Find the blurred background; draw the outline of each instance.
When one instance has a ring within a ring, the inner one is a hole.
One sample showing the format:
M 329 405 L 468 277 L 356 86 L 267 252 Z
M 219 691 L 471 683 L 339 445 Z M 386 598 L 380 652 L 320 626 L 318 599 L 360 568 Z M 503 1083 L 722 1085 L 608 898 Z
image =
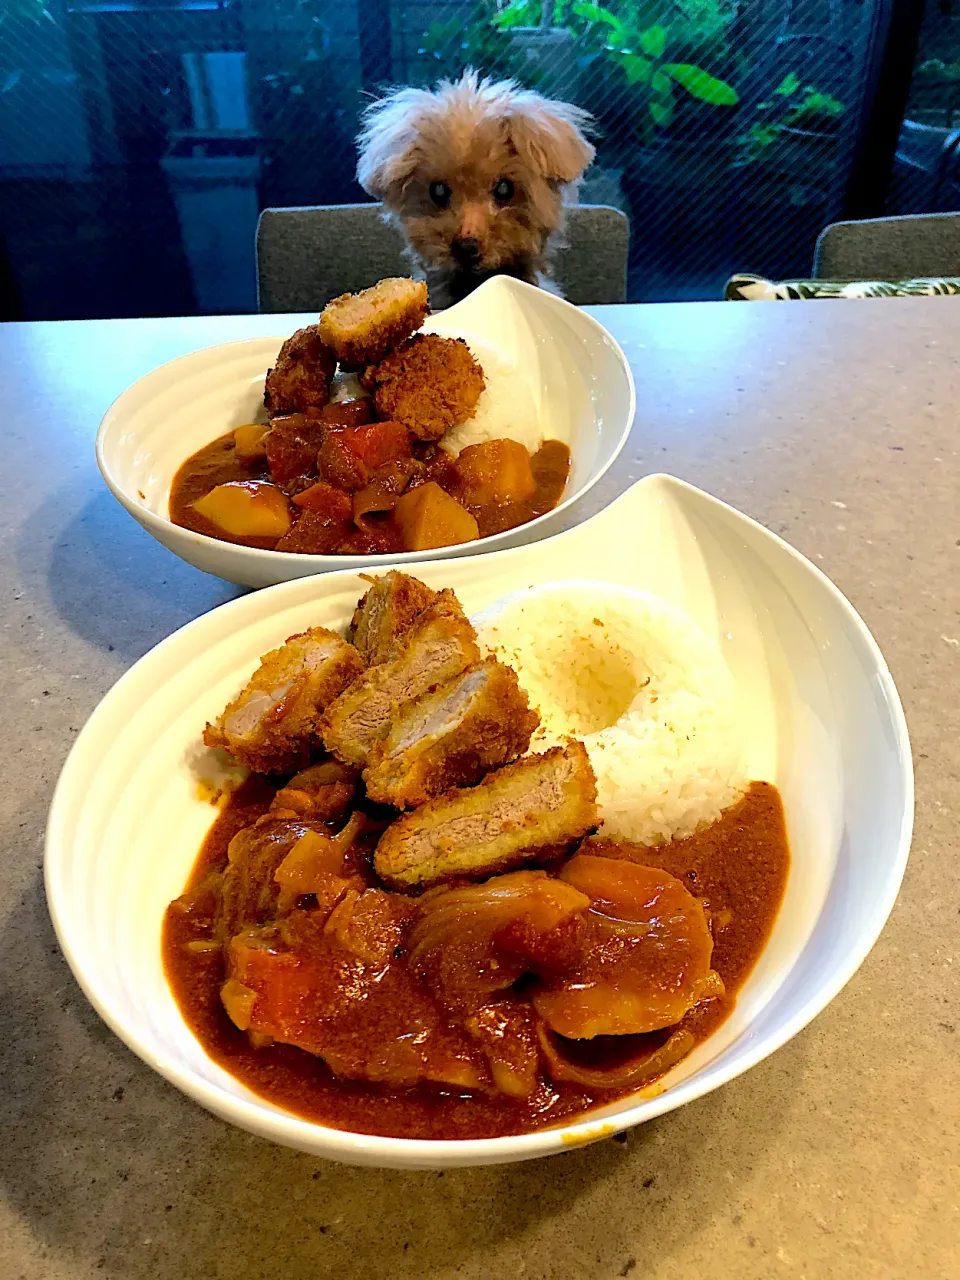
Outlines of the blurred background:
M 630 296 L 634 301 L 716 298 L 734 270 L 784 277 L 809 275 L 817 232 L 840 217 L 960 209 L 960 0 L 509 0 L 0 0 L 0 318 L 41 319 L 255 311 L 254 229 L 261 207 L 365 200 L 354 179 L 357 114 L 378 88 L 391 83 L 427 84 L 471 65 L 583 105 L 595 114 L 603 137 L 580 200 L 617 205 L 632 216 Z

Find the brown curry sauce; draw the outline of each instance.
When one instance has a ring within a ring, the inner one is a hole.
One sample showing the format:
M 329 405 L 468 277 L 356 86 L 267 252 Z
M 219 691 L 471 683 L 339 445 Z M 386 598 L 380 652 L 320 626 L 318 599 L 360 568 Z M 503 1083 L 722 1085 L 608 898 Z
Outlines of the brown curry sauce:
M 594 1090 L 563 1083 L 547 1083 L 526 1101 L 477 1094 L 459 1096 L 426 1087 L 400 1090 L 336 1078 L 321 1060 L 297 1048 L 278 1044 L 256 1050 L 228 1018 L 218 995 L 224 974 L 221 951 L 195 949 L 211 938 L 215 894 L 203 886 L 224 867 L 231 838 L 267 810 L 276 790 L 263 777 L 251 776 L 228 800 L 205 840 L 190 876 L 191 910 L 172 904 L 165 916 L 162 947 L 166 975 L 183 1017 L 209 1056 L 254 1093 L 310 1121 L 353 1132 L 417 1139 L 472 1139 L 528 1132 L 557 1125 L 633 1093 L 637 1089 Z M 780 795 L 771 783 L 753 782 L 742 799 L 715 823 L 689 837 L 653 847 L 591 839 L 584 850 L 661 867 L 680 879 L 707 909 L 714 940 L 712 964 L 725 983 L 725 996 L 707 1001 L 690 1011 L 680 1024 L 702 1041 L 724 1021 L 767 942 L 782 901 L 789 870 L 789 849 Z M 622 1041 L 662 1040 L 657 1032 L 654 1037 L 601 1037 L 587 1045 L 594 1061 L 623 1053 Z
M 272 481 L 265 459 L 245 459 L 237 455 L 232 430 L 204 446 L 184 461 L 174 476 L 168 501 L 169 517 L 174 524 L 219 540 L 260 549 L 272 550 L 276 547 L 277 538 L 233 536 L 206 519 L 194 509 L 194 503 L 218 485 L 240 481 Z M 571 457 L 569 447 L 557 440 L 546 440 L 530 458 L 535 488 L 529 499 L 507 503 L 465 507 L 477 521 L 480 539 L 520 526 L 554 509 L 562 497 L 570 471 Z M 372 553 L 395 553 L 404 549 L 391 515 L 379 521 L 376 537 L 372 540 L 354 533 L 351 554 L 365 548 Z M 443 465 L 433 474 L 442 488 L 450 488 L 442 477 Z

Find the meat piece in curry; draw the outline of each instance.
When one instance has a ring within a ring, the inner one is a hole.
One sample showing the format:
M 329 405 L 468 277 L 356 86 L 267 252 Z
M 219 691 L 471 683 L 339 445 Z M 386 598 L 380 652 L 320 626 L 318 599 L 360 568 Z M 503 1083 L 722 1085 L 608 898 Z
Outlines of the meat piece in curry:
M 261 1038 L 290 1045 L 323 1058 L 337 1076 L 404 1088 L 425 1082 L 462 1089 L 483 1088 L 487 1075 L 481 1054 L 472 1047 L 466 1034 L 449 1023 L 436 1003 L 407 967 L 392 963 L 416 912 L 416 903 L 403 896 L 372 888 L 346 891 L 332 911 L 295 910 L 273 926 L 240 934 L 230 942 L 226 964 L 226 999 L 240 1015 L 238 1025 Z
M 530 739 L 539 722 L 539 715 L 531 709 L 514 671 L 492 657 L 467 669 L 428 695 L 402 708 L 393 720 L 389 734 L 373 751 L 363 776 L 367 792 L 372 800 L 404 809 L 420 805 L 450 787 L 472 786 L 490 771 L 518 757 L 529 747 Z
M 360 774 L 332 757 L 317 762 L 294 776 L 277 792 L 270 807 L 273 812 L 326 823 L 337 821 L 344 817 L 357 795 L 360 783 Z
M 361 598 L 353 615 L 348 632 L 348 637 L 370 666 L 384 661 L 397 637 L 406 630 L 416 617 L 436 599 L 436 593 L 414 577 L 392 570 L 374 580 L 365 595 Z
M 571 741 L 568 745 L 530 756 L 489 774 L 477 787 L 450 791 L 397 820 L 385 831 L 378 844 L 375 857 L 375 870 L 385 883 L 402 887 L 423 886 L 462 876 L 484 875 L 544 856 L 545 852 L 563 848 L 591 832 L 598 824 L 595 778 L 582 742 Z
M 309 763 L 319 744 L 318 719 L 329 704 L 363 669 L 363 661 L 358 652 L 335 632 L 317 626 L 287 639 L 284 645 L 263 656 L 261 664 L 242 691 L 228 705 L 214 724 L 207 724 L 203 737 L 207 746 L 224 748 L 230 755 L 253 770 L 266 773 L 290 772 Z
M 334 700 L 322 718 L 320 729 L 327 749 L 345 763 L 361 768 L 366 766 L 374 746 L 387 735 L 397 711 L 451 679 L 480 658 L 473 627 L 466 618 L 454 594 L 445 589 L 394 642 L 385 661 L 369 668 Z
M 374 404 L 380 416 L 402 421 L 416 440 L 438 441 L 448 429 L 465 421 L 472 416 L 485 385 L 483 371 L 464 340 L 432 334 L 414 334 L 368 373 L 365 380 L 373 395 Z
M 321 314 L 318 327 L 322 337 L 346 369 L 362 369 L 379 363 L 394 348 L 420 328 L 428 313 L 428 291 L 425 283 L 403 278 L 387 278 L 372 287 L 353 294 L 345 294 L 330 301 Z
M 321 409 L 329 401 L 331 382 L 336 369 L 336 355 L 322 340 L 318 325 L 311 325 L 297 331 L 283 343 L 274 366 L 267 372 L 264 394 L 265 407 L 272 413 L 295 413 Z

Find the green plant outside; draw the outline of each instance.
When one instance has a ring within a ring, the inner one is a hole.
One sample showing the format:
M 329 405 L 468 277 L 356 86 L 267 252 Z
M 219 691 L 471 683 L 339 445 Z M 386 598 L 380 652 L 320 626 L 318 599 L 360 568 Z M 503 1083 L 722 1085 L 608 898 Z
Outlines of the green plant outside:
M 830 136 L 834 134 L 845 109 L 844 104 L 830 94 L 823 93 L 811 84 L 804 84 L 795 73 L 789 72 L 774 91 L 769 100 L 758 104 L 756 119 L 746 134 L 740 138 L 742 162 L 762 161 L 766 151 L 789 131 L 795 131 Z
M 424 36 L 421 53 L 441 65 L 450 75 L 468 62 L 494 74 L 522 74 L 524 81 L 531 82 L 530 66 L 513 54 L 508 36 L 513 29 L 541 26 L 552 17 L 552 26 L 568 30 L 575 39 L 582 69 L 600 65 L 610 72 L 618 109 L 613 126 L 617 131 L 621 115 L 628 120 L 626 141 L 649 143 L 657 131 L 667 128 L 674 119 L 678 93 L 722 111 L 737 104 L 740 95 L 732 84 L 689 58 L 694 49 L 710 48 L 715 58 L 725 51 L 726 34 L 734 15 L 728 0 L 625 0 L 612 7 L 586 0 L 554 0 L 552 11 L 539 0 L 513 0 L 502 6 L 491 0 L 478 0 L 470 21 L 457 20 L 431 26 Z

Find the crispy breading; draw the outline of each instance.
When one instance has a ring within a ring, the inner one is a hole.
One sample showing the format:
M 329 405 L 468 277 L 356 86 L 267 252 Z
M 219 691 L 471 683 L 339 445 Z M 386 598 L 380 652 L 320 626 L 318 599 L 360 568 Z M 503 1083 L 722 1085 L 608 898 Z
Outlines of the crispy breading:
M 264 391 L 264 404 L 270 414 L 295 413 L 321 409 L 329 401 L 331 384 L 336 368 L 336 354 L 322 341 L 318 325 L 312 325 L 298 330 L 282 344 L 274 367 L 267 372 Z
M 485 384 L 483 371 L 463 339 L 420 333 L 411 337 L 375 367 L 364 372 L 363 383 L 372 390 L 376 411 L 381 418 L 402 421 L 414 437 L 421 440 L 438 440 L 448 429 L 465 421 L 473 415 Z
M 397 571 L 392 570 L 373 581 L 371 586 L 358 603 L 348 630 L 348 638 L 370 665 L 384 661 L 394 641 L 413 621 L 418 615 L 436 599 L 437 593 L 415 578 Z
M 588 834 L 598 823 L 595 776 L 582 742 L 574 741 L 540 755 L 531 755 L 488 775 L 479 785 L 468 789 L 451 791 L 402 816 L 382 834 L 375 853 L 375 870 L 388 885 L 401 889 L 428 885 L 460 877 L 484 877 L 528 861 Z
M 371 667 L 348 687 L 329 707 L 321 722 L 321 730 L 327 749 L 345 763 L 361 767 L 366 766 L 371 748 L 389 732 L 391 724 L 399 709 L 434 689 L 477 661 L 480 655 L 473 627 L 466 618 L 453 592 L 445 589 L 394 642 L 386 661 Z
M 319 746 L 317 719 L 331 701 L 363 670 L 364 662 L 357 650 L 334 632 L 319 626 L 289 637 L 284 645 L 262 656 L 261 664 L 239 695 L 229 703 L 215 724 L 207 724 L 203 737 L 207 746 L 224 748 L 235 758 L 256 772 L 271 773 L 292 772 L 309 764 L 311 755 Z
M 539 722 L 539 714 L 531 708 L 514 671 L 491 656 L 398 713 L 386 738 L 371 755 L 371 763 L 363 774 L 370 799 L 405 809 L 420 805 L 449 788 L 474 785 L 488 772 L 518 757 L 529 747 L 530 739 Z
M 429 311 L 427 288 L 425 283 L 404 278 L 387 278 L 372 287 L 353 294 L 344 294 L 328 303 L 320 315 L 319 332 L 325 343 L 332 348 L 345 368 L 358 369 L 379 363 L 391 351 L 420 327 Z

